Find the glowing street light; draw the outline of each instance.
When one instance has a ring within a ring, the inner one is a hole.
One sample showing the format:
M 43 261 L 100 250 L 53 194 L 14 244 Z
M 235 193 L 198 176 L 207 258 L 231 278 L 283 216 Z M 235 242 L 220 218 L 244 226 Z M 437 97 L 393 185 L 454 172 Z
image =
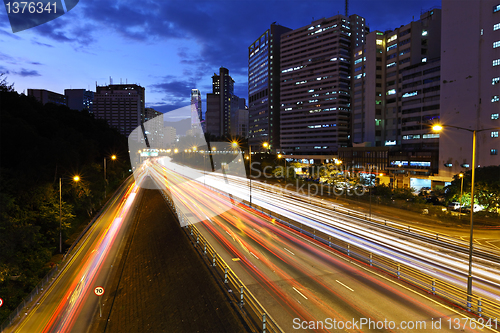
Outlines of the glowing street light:
M 500 129 L 500 128 L 490 128 L 475 130 L 477 129 L 471 129 L 449 125 L 434 124 L 431 129 L 436 132 L 440 132 L 444 127 L 448 127 L 468 131 L 473 133 L 472 152 L 471 180 L 471 199 L 470 222 L 470 229 L 469 252 L 468 279 L 467 280 L 467 292 L 468 296 L 467 301 L 467 307 L 470 308 L 472 304 L 470 304 L 472 297 L 472 266 L 473 244 L 473 224 L 474 202 L 474 186 L 475 178 L 476 156 L 476 133 L 483 131 L 496 129 Z
M 59 204 L 60 226 L 59 230 L 60 228 L 60 253 L 62 253 L 62 179 L 69 179 L 60 177 L 59 180 Z M 72 178 L 74 182 L 78 182 L 80 179 L 81 178 L 77 175 Z

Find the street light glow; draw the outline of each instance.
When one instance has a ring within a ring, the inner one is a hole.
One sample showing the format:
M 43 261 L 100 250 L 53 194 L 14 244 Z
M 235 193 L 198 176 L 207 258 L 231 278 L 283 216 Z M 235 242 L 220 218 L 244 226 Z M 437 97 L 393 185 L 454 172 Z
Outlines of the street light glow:
M 281 156 L 283 155 L 279 154 L 276 156 L 280 159 L 283 157 Z
M 438 124 L 434 125 L 433 124 L 432 130 L 438 132 L 442 130 L 443 128 L 443 126 Z
M 116 158 L 116 155 L 112 155 L 111 158 L 112 160 L 116 160 L 117 156 Z
M 235 141 L 232 142 L 232 147 L 235 148 L 237 148 L 239 146 L 237 142 Z
M 76 183 L 77 182 L 81 179 L 80 178 L 77 174 L 77 176 L 74 176 L 73 179 Z
M 263 145 L 264 148 L 267 148 L 269 146 L 268 142 L 264 142 Z
M 461 178 L 465 175 L 462 173 L 460 173 L 459 176 Z

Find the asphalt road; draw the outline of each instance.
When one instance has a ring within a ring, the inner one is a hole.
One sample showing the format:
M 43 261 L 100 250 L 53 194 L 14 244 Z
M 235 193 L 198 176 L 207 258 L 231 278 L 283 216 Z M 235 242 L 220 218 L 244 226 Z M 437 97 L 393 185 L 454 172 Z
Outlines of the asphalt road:
M 272 223 L 267 217 L 236 204 L 226 197 L 214 192 L 197 182 L 187 181 L 177 174 L 166 172 L 169 188 L 182 212 L 191 210 L 199 222 L 195 224 L 218 252 L 260 301 L 285 332 L 305 328 L 315 331 L 326 331 L 318 325 L 332 323 L 334 319 L 344 323 L 344 328 L 331 329 L 327 331 L 404 332 L 409 330 L 406 325 L 426 325 L 417 331 L 457 331 L 448 325 L 458 319 L 464 321 L 466 317 L 462 311 L 445 304 L 440 300 L 345 257 L 318 246 L 298 235 Z M 377 324 L 385 322 L 393 326 L 376 329 Z M 431 327 L 436 321 L 441 320 L 441 329 Z M 375 327 L 359 326 L 362 322 L 367 323 L 372 322 Z M 475 331 L 465 327 L 464 331 Z

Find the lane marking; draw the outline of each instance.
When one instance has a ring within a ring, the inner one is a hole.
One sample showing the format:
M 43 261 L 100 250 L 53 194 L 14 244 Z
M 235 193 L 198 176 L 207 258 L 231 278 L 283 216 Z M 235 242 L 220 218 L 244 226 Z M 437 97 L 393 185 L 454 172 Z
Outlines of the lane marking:
M 257 259 L 259 259 L 259 257 L 257 257 L 254 253 L 250 252 L 249 253 L 255 257 Z
M 296 255 L 295 254 L 286 248 L 283 249 L 285 250 L 292 254 L 292 255 Z
M 304 295 L 298 290 L 294 287 L 292 287 L 293 289 L 305 299 L 307 300 L 308 298 Z
M 336 281 L 336 282 L 343 286 L 351 291 L 355 291 L 349 287 L 341 282 L 337 280 Z
M 260 232 L 254 228 L 253 229 L 253 230 L 260 234 Z
M 457 310 L 451 307 L 437 301 L 408 287 L 376 272 L 369 268 L 350 260 L 352 258 L 347 258 L 342 255 L 338 254 L 323 247 L 313 242 L 306 238 L 299 235 L 295 235 L 298 237 L 306 241 L 320 249 L 333 255 L 344 261 L 360 268 L 367 272 L 398 286 L 437 305 L 450 311 L 456 314 L 461 317 L 474 321 L 477 325 L 481 323 L 473 317 L 468 317 L 463 314 Z M 500 331 L 488 327 L 484 327 L 493 332 L 500 332 Z

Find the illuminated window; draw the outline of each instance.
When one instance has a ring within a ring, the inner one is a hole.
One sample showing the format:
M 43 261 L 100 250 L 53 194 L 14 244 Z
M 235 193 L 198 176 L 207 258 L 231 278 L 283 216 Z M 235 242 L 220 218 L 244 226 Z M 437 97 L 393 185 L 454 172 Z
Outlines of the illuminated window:
M 397 44 L 394 44 L 392 45 L 388 47 L 387 46 L 387 51 L 389 51 L 397 47 Z
M 391 95 L 396 94 L 396 90 L 394 89 L 389 90 L 386 94 L 388 95 Z
M 494 113 L 492 114 L 491 115 L 491 119 L 494 120 L 498 120 L 499 118 L 499 113 Z
M 378 45 L 382 45 L 383 43 L 383 41 L 378 39 L 376 41 L 377 46 Z
M 495 6 L 494 5 L 493 12 L 493 13 L 498 12 L 500 11 L 500 4 Z
M 422 58 L 421 62 L 422 61 L 423 62 L 427 62 L 427 58 Z
M 390 37 L 387 41 L 387 43 L 389 43 L 397 39 L 397 35 L 394 35 Z
M 493 66 L 497 66 L 500 65 L 500 59 L 495 59 L 497 60 L 493 60 Z
M 497 95 L 496 95 L 492 97 L 491 101 L 492 103 L 497 102 L 500 100 L 500 97 Z
M 422 36 L 427 36 L 428 34 L 429 33 L 425 30 L 422 31 Z
M 491 137 L 494 138 L 498 138 L 499 136 L 499 132 L 497 131 L 492 131 L 491 133 Z
M 494 31 L 500 29 L 500 23 L 498 23 L 494 25 L 493 29 Z
M 493 48 L 495 48 L 500 47 L 500 41 L 495 41 L 497 42 L 493 42 Z
M 492 85 L 495 85 L 499 83 L 500 81 L 500 77 L 495 77 L 497 78 L 493 78 L 492 81 Z
M 391 62 L 393 63 L 390 63 L 386 65 L 388 67 L 386 68 L 392 67 L 396 65 L 396 62 Z
M 498 150 L 496 149 L 491 149 L 490 151 L 490 155 L 497 155 L 498 154 Z

